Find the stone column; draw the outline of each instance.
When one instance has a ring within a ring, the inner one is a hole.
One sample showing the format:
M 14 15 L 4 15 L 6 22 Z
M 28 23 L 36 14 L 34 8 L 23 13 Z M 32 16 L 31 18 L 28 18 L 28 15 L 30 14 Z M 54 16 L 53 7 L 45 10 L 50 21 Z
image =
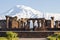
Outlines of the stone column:
M 38 25 L 38 29 L 40 27 L 39 20 L 37 20 Z
M 24 26 L 23 22 L 24 24 L 23 19 L 23 18 L 21 18 L 21 28 L 25 27 Z
M 58 28 L 60 28 L 60 21 L 58 21 Z
M 41 27 L 43 27 L 43 23 L 41 19 Z
M 35 20 L 32 20 L 33 24 L 33 29 L 34 27 Z
M 43 28 L 43 21 L 41 19 L 41 28 Z
M 27 25 L 30 29 L 30 20 L 27 20 Z
M 45 28 L 44 20 L 42 20 L 42 27 Z
M 54 28 L 54 17 L 51 17 L 51 28 Z
M 41 21 L 42 26 L 41 24 L 43 30 L 45 30 L 45 19 L 41 20 L 42 22 Z
M 19 24 L 19 28 L 23 28 L 23 21 L 20 21 Z
M 24 25 L 25 28 L 25 22 L 23 23 Z
M 22 22 L 22 28 L 24 28 L 24 24 L 22 20 L 21 24 Z
M 39 27 L 41 27 L 41 20 L 39 20 Z
M 18 23 L 18 27 L 21 28 L 21 22 L 19 18 Z
M 6 16 L 6 27 L 9 28 L 9 16 Z
M 45 25 L 45 18 L 43 21 L 43 27 L 46 28 Z

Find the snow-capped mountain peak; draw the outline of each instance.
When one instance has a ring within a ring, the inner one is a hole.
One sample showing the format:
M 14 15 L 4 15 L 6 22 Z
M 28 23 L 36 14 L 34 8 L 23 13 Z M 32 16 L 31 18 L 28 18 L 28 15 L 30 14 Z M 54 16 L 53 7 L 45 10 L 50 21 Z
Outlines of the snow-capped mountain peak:
M 38 18 L 42 17 L 42 12 L 39 11 L 27 6 L 21 5 L 17 5 L 15 6 L 6 12 L 4 13 L 4 17 L 6 15 L 13 16 L 17 16 L 19 18 L 17 19 L 22 18 Z
M 21 9 L 22 7 L 22 9 L 31 10 L 32 8 L 22 5 L 16 5 L 16 7 Z
M 60 18 L 60 13 L 53 13 L 45 12 L 43 15 L 43 12 L 37 10 L 27 6 L 23 5 L 17 5 L 13 7 L 7 11 L 1 14 L 0 15 L 0 19 L 5 19 L 5 17 L 6 15 L 14 17 L 15 16 L 19 17 L 18 18 L 18 19 L 23 18 L 42 18 L 44 15 L 45 19 L 50 19 L 50 17 L 54 16 L 55 21 L 56 20 L 60 20 L 59 16 Z

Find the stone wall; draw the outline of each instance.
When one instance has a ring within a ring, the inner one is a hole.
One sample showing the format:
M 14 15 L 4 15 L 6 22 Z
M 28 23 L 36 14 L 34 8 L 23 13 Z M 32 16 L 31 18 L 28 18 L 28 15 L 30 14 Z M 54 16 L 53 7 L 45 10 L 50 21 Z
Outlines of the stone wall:
M 18 36 L 22 38 L 45 38 L 49 36 L 49 35 L 53 35 L 55 33 L 53 32 L 18 32 Z
M 49 36 L 49 35 L 53 35 L 55 33 L 53 32 L 21 32 L 23 31 L 20 32 L 16 31 L 17 34 L 18 32 L 18 37 L 23 38 L 45 38 Z M 0 36 L 6 36 L 5 32 L 0 32 Z

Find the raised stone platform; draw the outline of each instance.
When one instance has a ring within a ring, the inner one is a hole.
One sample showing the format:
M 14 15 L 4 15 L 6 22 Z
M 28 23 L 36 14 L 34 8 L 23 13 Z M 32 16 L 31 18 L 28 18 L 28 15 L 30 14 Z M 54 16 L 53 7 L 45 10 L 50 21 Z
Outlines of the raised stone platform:
M 21 38 L 45 38 L 49 36 L 49 35 L 53 35 L 54 33 L 55 32 L 43 31 L 13 31 L 19 34 L 17 35 Z M 7 36 L 5 35 L 6 31 L 2 31 L 1 33 L 0 31 L 0 36 Z
M 45 38 L 49 36 L 49 35 L 53 35 L 55 33 L 53 32 L 16 32 L 20 35 L 17 35 L 22 38 Z

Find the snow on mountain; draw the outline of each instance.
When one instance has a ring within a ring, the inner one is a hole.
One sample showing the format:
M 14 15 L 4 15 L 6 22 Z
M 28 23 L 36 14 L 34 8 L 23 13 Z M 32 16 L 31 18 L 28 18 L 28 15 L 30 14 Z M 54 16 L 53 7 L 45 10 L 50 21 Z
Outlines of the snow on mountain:
M 60 13 L 50 13 L 46 12 L 45 17 L 47 19 L 52 19 L 49 17 L 54 17 L 54 20 L 60 20 Z
M 42 12 L 41 12 L 30 7 L 29 7 L 22 5 L 17 5 L 15 6 L 3 14 L 3 16 L 8 15 L 11 16 L 17 16 L 19 18 L 38 18 L 42 17 Z M 2 17 L 2 16 L 1 15 L 1 17 Z M 3 17 L 3 18 L 4 18 L 5 17 Z
M 13 7 L 7 11 L 1 14 L 0 15 L 0 19 L 5 19 L 6 14 L 7 15 L 12 16 L 17 16 L 19 18 L 17 19 L 22 18 L 42 18 L 43 16 L 43 12 L 39 11 L 27 6 L 21 5 L 17 5 Z M 51 16 L 55 17 L 55 20 L 60 20 L 59 16 L 60 18 L 60 13 L 50 13 L 46 12 L 45 14 L 44 12 L 44 16 L 46 19 L 50 19 Z

